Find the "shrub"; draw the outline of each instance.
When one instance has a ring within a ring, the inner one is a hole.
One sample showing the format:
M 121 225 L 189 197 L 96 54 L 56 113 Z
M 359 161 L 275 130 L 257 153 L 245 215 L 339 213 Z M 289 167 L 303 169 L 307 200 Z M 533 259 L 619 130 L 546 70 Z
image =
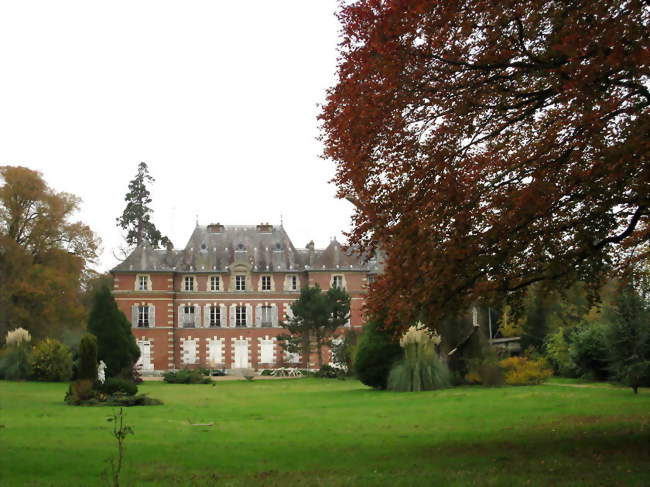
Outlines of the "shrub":
M 553 367 L 554 370 L 558 375 L 566 377 L 576 377 L 577 373 L 576 366 L 571 357 L 571 345 L 567 339 L 566 329 L 561 328 L 549 336 L 545 345 L 545 355 Z
M 68 391 L 65 397 L 65 401 L 69 404 L 75 405 L 79 405 L 87 401 L 96 399 L 97 394 L 93 387 L 93 381 L 89 379 L 80 379 L 70 384 Z
M 146 394 L 124 396 L 117 394 L 108 397 L 105 402 L 100 405 L 129 407 L 134 406 L 144 406 L 163 405 L 162 401 L 157 399 L 148 397 Z
M 79 348 L 79 354 L 78 377 L 80 379 L 87 379 L 93 381 L 97 379 L 98 366 L 97 355 L 97 344 L 96 337 L 91 334 L 86 334 L 81 340 Z
M 548 366 L 545 360 L 531 360 L 525 357 L 510 357 L 499 362 L 499 366 L 503 369 L 505 382 L 509 385 L 539 385 L 552 375 L 552 371 Z
M 345 374 L 345 371 L 333 367 L 329 365 L 325 364 L 326 365 L 322 365 L 318 371 L 314 373 L 314 377 L 323 378 L 337 378 Z
M 133 396 L 137 394 L 138 389 L 137 385 L 130 381 L 120 378 L 110 377 L 105 380 L 105 382 L 96 388 L 101 392 L 108 395 L 112 395 L 116 393 L 120 393 Z
M 402 357 L 402 349 L 398 343 L 394 342 L 389 334 L 381 330 L 383 323 L 379 320 L 374 320 L 369 322 L 365 325 L 362 333 L 358 340 L 353 363 L 355 373 L 361 382 L 368 386 L 380 389 L 385 389 L 387 385 L 388 376 L 393 363 L 397 360 Z
M 186 369 L 175 371 L 169 371 L 165 373 L 163 377 L 165 382 L 170 383 L 195 384 L 205 384 L 212 383 L 212 381 L 209 377 L 205 377 L 200 371 L 196 370 Z
M 352 373 L 354 366 L 354 357 L 358 340 L 359 334 L 355 329 L 347 329 L 343 336 L 333 340 L 331 344 L 332 358 L 332 362 L 339 368 L 348 373 Z
M 32 377 L 36 380 L 57 382 L 68 381 L 72 375 L 72 354 L 69 348 L 62 343 L 55 339 L 47 338 L 34 347 L 31 358 L 32 373 Z
M 504 383 L 503 371 L 499 366 L 499 361 L 496 353 L 492 352 L 486 352 L 483 356 L 468 360 L 469 370 L 465 377 L 465 382 L 472 384 L 480 384 L 486 386 L 498 386 Z
M 265 369 L 261 371 L 260 375 L 263 376 L 271 376 L 273 371 L 272 369 Z
M 438 359 L 435 347 L 440 341 L 436 337 L 432 337 L 425 328 L 413 326 L 409 328 L 400 341 L 400 344 L 404 350 L 404 358 L 392 366 L 387 382 L 387 389 L 395 391 L 413 391 L 432 390 L 449 387 L 451 383 L 450 373 L 446 365 Z
M 609 373 L 609 352 L 608 333 L 607 326 L 603 323 L 592 323 L 584 325 L 578 329 L 571 335 L 572 343 L 570 350 L 570 358 L 576 366 L 578 375 L 586 378 L 598 380 L 607 380 Z

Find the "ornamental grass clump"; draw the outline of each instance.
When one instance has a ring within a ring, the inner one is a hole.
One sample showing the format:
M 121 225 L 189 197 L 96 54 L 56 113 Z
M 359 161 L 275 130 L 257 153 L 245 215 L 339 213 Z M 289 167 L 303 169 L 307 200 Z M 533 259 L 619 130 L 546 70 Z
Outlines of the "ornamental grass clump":
M 392 367 L 388 378 L 387 389 L 395 391 L 419 391 L 445 388 L 451 386 L 451 375 L 445 364 L 440 361 L 437 355 L 436 347 L 440 342 L 440 338 L 436 333 L 432 334 L 420 324 L 409 328 L 400 341 L 405 356 Z
M 28 331 L 22 328 L 18 328 L 6 334 L 6 346 L 0 353 L 0 377 L 9 380 L 25 380 L 29 378 L 32 372 L 31 363 L 31 352 L 29 344 L 31 337 Z

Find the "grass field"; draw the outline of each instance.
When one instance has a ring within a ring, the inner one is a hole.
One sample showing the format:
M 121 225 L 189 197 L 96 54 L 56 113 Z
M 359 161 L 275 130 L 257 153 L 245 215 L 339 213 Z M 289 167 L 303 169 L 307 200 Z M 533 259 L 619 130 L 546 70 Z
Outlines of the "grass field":
M 352 380 L 301 379 L 272 381 L 224 382 L 215 385 L 173 385 L 146 382 L 140 390 L 164 401 L 164 406 L 127 408 L 127 421 L 136 432 L 127 438 L 125 485 L 142 486 L 362 486 L 483 485 L 584 486 L 599 485 L 650 486 L 650 392 L 646 389 L 636 396 L 628 389 L 612 387 L 577 387 L 565 381 L 542 386 L 493 388 L 467 387 L 424 393 L 397 393 L 373 391 Z M 62 401 L 66 384 L 18 383 L 0 381 L 0 486 L 103 486 L 101 473 L 116 448 L 107 419 L 112 408 L 67 407 Z M 213 427 L 193 427 L 189 423 L 214 423 Z

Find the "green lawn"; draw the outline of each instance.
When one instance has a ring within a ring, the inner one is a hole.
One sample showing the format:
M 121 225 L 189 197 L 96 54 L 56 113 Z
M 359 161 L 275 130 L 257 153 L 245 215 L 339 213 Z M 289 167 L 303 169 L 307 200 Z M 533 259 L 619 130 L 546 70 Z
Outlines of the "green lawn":
M 635 397 L 630 389 L 611 387 L 575 387 L 565 381 L 542 386 L 493 388 L 463 387 L 438 392 L 400 393 L 373 391 L 356 381 L 303 379 L 274 381 L 222 382 L 215 385 L 172 385 L 148 382 L 140 390 L 164 401 L 164 406 L 128 408 L 126 417 L 136 434 L 127 438 L 127 466 L 124 485 L 179 486 L 312 486 L 533 485 L 537 486 L 650 485 L 650 391 L 644 389 Z M 67 407 L 62 401 L 67 384 L 0 382 L 0 486 L 101 486 L 101 472 L 116 449 L 107 419 L 112 408 Z M 191 427 L 189 423 L 215 423 L 214 427 Z

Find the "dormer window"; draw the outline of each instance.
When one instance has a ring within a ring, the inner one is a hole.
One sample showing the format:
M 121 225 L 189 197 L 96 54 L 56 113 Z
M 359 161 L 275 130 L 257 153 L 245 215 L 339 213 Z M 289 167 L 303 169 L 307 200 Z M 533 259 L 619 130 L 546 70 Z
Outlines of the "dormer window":
M 137 290 L 144 291 L 150 290 L 151 289 L 150 284 L 150 280 L 148 275 L 138 275 L 137 278 Z
M 210 291 L 219 291 L 221 290 L 220 281 L 220 277 L 218 276 L 210 276 Z
M 265 275 L 261 277 L 261 290 L 264 291 L 271 291 L 271 276 Z
M 235 278 L 235 290 L 238 291 L 245 291 L 246 289 L 246 276 L 244 275 L 236 275 Z
M 184 291 L 194 291 L 194 277 L 192 276 L 185 276 L 184 279 Z

